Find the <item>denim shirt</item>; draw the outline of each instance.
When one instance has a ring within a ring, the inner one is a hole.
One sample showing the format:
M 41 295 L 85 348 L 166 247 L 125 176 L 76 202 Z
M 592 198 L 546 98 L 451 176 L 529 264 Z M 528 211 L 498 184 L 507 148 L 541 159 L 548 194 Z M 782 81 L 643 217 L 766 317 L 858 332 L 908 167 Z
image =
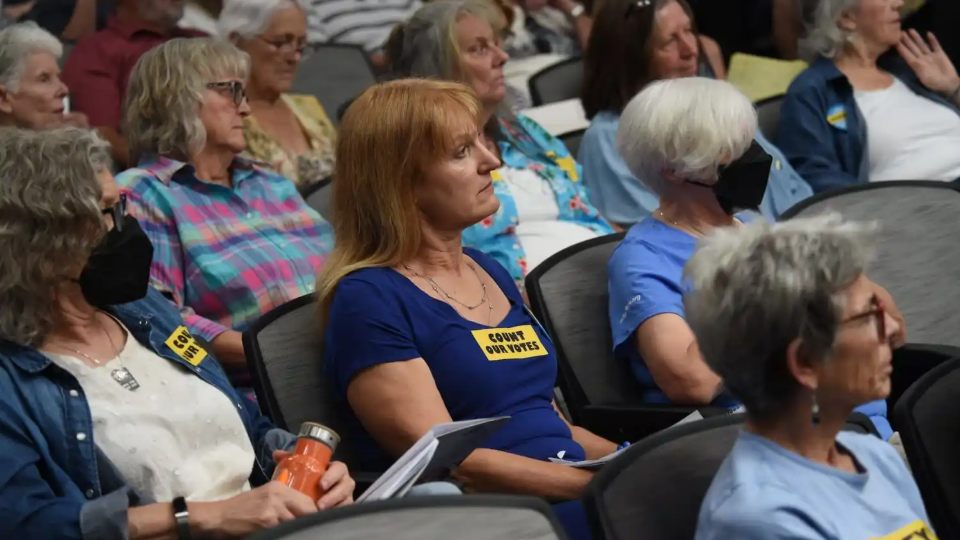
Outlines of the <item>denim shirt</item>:
M 118 470 L 98 448 L 94 440 L 94 423 L 82 387 L 74 377 L 36 349 L 0 340 L 0 517 L 0 539 L 115 540 L 128 539 L 127 509 L 151 502 L 128 487 Z M 164 342 L 185 324 L 173 304 L 152 287 L 144 299 L 112 307 L 107 310 L 127 327 L 132 337 L 166 360 L 180 365 L 227 395 L 241 417 L 256 453 L 250 481 L 253 486 L 265 483 L 273 470 L 272 451 L 279 449 L 291 449 L 295 441 L 295 436 L 276 428 L 260 414 L 256 405 L 232 388 L 219 364 L 209 353 L 196 367 L 181 358 Z
M 782 104 L 779 129 L 776 143 L 793 166 L 816 192 L 868 182 L 869 164 L 866 124 L 856 104 L 854 90 L 846 76 L 838 69 L 832 60 L 821 57 L 795 79 L 789 88 Z M 899 55 L 892 51 L 878 59 L 878 66 L 900 80 L 918 95 L 944 105 L 960 114 L 960 108 L 939 94 L 926 88 L 912 70 Z
M 527 117 L 518 114 L 515 121 L 500 119 L 501 138 L 498 142 L 503 166 L 518 169 L 528 169 L 535 172 L 550 184 L 559 208 L 559 220 L 576 223 L 602 235 L 610 234 L 614 230 L 590 202 L 582 179 L 583 169 L 572 157 L 565 145 Z M 516 204 L 507 184 L 502 181 L 493 181 L 494 192 L 500 202 L 500 209 L 493 215 L 465 230 L 463 234 L 463 244 L 486 253 L 503 265 L 521 286 L 527 270 L 525 254 L 516 235 L 518 216 Z

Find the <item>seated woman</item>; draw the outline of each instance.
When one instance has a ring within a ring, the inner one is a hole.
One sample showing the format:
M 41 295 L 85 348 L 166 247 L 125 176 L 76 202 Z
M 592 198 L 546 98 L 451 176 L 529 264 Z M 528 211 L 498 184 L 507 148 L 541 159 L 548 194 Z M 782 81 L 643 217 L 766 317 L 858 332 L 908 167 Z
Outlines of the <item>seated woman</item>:
M 632 173 L 660 198 L 660 206 L 648 217 L 633 226 L 608 263 L 609 314 L 616 357 L 628 363 L 645 390 L 643 398 L 649 402 L 735 408 L 740 402 L 724 391 L 719 377 L 704 363 L 697 340 L 685 321 L 682 297 L 685 287 L 681 280 L 682 268 L 692 255 L 698 239 L 715 228 L 736 226 L 753 219 L 749 214 L 737 214 L 737 210 L 754 209 L 761 203 L 773 160 L 754 139 L 758 121 L 753 106 L 745 96 L 727 82 L 703 78 L 685 78 L 654 82 L 631 100 L 624 111 L 618 134 L 618 147 Z M 886 419 L 886 404 L 881 400 L 860 410 L 872 418 L 885 439 L 893 433 Z M 886 291 L 876 287 L 889 309 L 901 319 Z M 898 335 L 897 344 L 903 344 L 905 337 Z
M 659 206 L 658 197 L 631 173 L 616 147 L 616 134 L 623 109 L 633 96 L 652 81 L 702 75 L 706 72 L 701 66 L 711 65 L 702 38 L 697 36 L 692 12 L 684 0 L 662 0 L 640 4 L 635 0 L 605 0 L 595 21 L 595 30 L 585 57 L 585 80 L 582 97 L 585 112 L 591 123 L 581 141 L 579 154 L 584 168 L 584 177 L 592 199 L 606 218 L 627 227 L 649 216 Z M 776 148 L 757 130 L 755 138 L 775 160 L 760 210 L 769 219 L 774 219 L 797 202 L 812 195 L 811 188 L 786 161 Z
M 823 216 L 771 225 L 762 222 L 711 232 L 685 267 L 693 289 L 683 298 L 688 320 L 708 366 L 720 376 L 729 392 L 744 403 L 747 415 L 744 429 L 718 472 L 702 504 L 695 539 L 700 540 L 777 540 L 796 539 L 935 538 L 915 481 L 895 449 L 874 437 L 841 431 L 846 419 L 858 404 L 885 399 L 891 391 L 892 347 L 901 328 L 864 272 L 868 262 L 869 228 L 840 220 L 837 216 Z
M 551 456 L 574 460 L 598 458 L 615 451 L 618 445 L 566 423 L 552 401 L 557 368 L 555 347 L 527 309 L 512 276 L 490 256 L 461 244 L 463 231 L 498 211 L 500 205 L 491 175 L 501 163 L 480 136 L 485 110 L 469 88 L 457 83 L 411 78 L 378 85 L 363 93 L 341 122 L 337 153 L 334 227 L 339 239 L 317 285 L 326 319 L 325 362 L 336 392 L 349 410 L 349 436 L 354 438 L 365 470 L 382 470 L 437 423 L 509 415 L 512 420 L 463 462 L 455 474 L 470 491 L 528 494 L 566 502 L 554 506 L 574 540 L 590 537 L 579 498 L 593 473 L 549 462 Z M 503 339 L 512 340 L 510 349 L 501 345 Z
M 343 464 L 333 463 L 320 482 L 328 488 L 318 503 L 278 482 L 267 483 L 276 462 L 295 446 L 296 436 L 278 429 L 260 415 L 256 405 L 234 390 L 214 357 L 183 328 L 184 322 L 173 305 L 148 286 L 152 248 L 137 221 L 124 212 L 125 203 L 110 173 L 109 146 L 94 134 L 73 127 L 41 133 L 4 128 L 0 133 L 0 299 L 0 455 L 1 539 L 119 539 L 187 538 L 181 530 L 187 526 L 195 538 L 241 538 L 260 529 L 322 509 L 351 502 L 354 483 Z M 185 507 L 187 515 L 173 519 Z
M 332 245 L 330 225 L 308 206 L 288 179 L 236 156 L 244 150 L 243 119 L 251 112 L 245 98 L 244 82 L 248 75 L 248 56 L 225 41 L 207 38 L 172 39 L 146 53 L 134 67 L 125 103 L 124 133 L 138 167 L 121 173 L 116 181 L 129 192 L 130 212 L 139 220 L 155 248 L 150 283 L 179 307 L 190 331 L 210 342 L 219 360 L 232 375 L 242 375 L 246 368 L 240 332 L 262 314 L 289 300 L 312 293 L 316 275 Z
M 218 25 L 218 33 L 250 56 L 250 74 L 246 89 L 251 114 L 243 119 L 247 155 L 268 164 L 281 174 L 294 181 L 302 191 L 331 176 L 333 170 L 335 131 L 323 108 L 314 96 L 289 94 L 300 62 L 310 50 L 306 42 L 306 18 L 301 6 L 293 0 L 230 0 L 222 11 Z
M 802 46 L 812 65 L 793 81 L 783 102 L 777 143 L 792 164 L 817 192 L 860 183 L 890 180 L 930 180 L 951 181 L 960 179 L 960 154 L 956 150 L 960 144 L 960 76 L 931 33 L 927 44 L 915 31 L 901 32 L 899 0 L 819 0 Z
M 0 31 L 0 126 L 13 126 L 29 129 L 45 129 L 62 126 L 87 127 L 88 123 L 85 114 L 65 111 L 65 100 L 68 96 L 68 89 L 60 78 L 59 60 L 63 53 L 63 47 L 57 38 L 30 22 L 11 25 Z
M 613 229 L 590 203 L 582 181 L 582 170 L 562 143 L 525 116 L 497 113 L 505 94 L 503 67 L 508 58 L 498 43 L 503 14 L 487 0 L 444 0 L 423 6 L 405 25 L 397 27 L 388 44 L 388 53 L 394 74 L 401 77 L 431 77 L 464 82 L 472 88 L 483 106 L 483 142 L 504 164 L 494 172 L 494 193 L 501 203 L 499 210 L 463 232 L 464 244 L 484 252 L 506 267 L 513 279 L 520 284 L 526 274 L 553 254 L 569 246 L 597 236 L 612 233 Z

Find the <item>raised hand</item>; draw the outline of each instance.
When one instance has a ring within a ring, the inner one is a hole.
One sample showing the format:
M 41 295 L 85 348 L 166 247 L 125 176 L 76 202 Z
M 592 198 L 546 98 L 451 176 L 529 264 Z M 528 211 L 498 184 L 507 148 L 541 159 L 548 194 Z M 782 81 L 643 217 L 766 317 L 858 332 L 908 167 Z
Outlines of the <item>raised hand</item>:
M 897 50 L 927 88 L 938 93 L 946 94 L 955 91 L 960 85 L 960 78 L 956 69 L 941 47 L 937 39 L 932 33 L 928 33 L 926 42 L 914 29 L 901 33 L 901 40 L 897 46 Z

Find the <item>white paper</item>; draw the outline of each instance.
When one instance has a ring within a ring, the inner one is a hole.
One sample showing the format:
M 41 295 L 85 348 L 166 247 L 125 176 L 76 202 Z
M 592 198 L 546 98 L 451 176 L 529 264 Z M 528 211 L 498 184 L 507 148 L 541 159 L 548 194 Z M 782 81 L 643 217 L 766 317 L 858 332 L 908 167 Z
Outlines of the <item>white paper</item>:
M 590 121 L 586 118 L 584 110 L 579 99 L 575 98 L 528 109 L 521 111 L 522 114 L 535 121 L 551 135 L 558 136 L 575 131 L 586 129 L 590 125 Z
M 549 460 L 554 463 L 571 467 L 590 470 L 602 468 L 605 464 L 619 456 L 626 448 L 616 451 L 598 459 L 593 460 L 575 461 L 568 461 L 558 458 L 551 457 Z

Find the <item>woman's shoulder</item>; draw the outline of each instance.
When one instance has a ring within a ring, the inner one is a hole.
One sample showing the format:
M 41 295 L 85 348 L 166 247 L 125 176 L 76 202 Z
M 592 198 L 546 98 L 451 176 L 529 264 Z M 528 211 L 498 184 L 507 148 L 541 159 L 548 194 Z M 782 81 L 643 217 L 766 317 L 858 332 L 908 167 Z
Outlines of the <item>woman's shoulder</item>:
M 481 251 L 473 248 L 463 247 L 464 254 L 468 256 L 473 260 L 496 281 L 505 294 L 516 291 L 519 296 L 519 291 L 508 270 L 501 264 L 492 257 Z
M 327 120 L 328 116 L 325 110 L 317 98 L 313 95 L 291 94 L 284 94 L 284 98 L 287 102 L 295 107 L 300 111 L 316 118 L 320 118 Z
M 864 434 L 842 431 L 837 435 L 837 442 L 849 450 L 867 470 L 877 470 L 887 476 L 898 476 L 902 469 L 906 470 L 903 460 L 891 444 L 873 435 Z

